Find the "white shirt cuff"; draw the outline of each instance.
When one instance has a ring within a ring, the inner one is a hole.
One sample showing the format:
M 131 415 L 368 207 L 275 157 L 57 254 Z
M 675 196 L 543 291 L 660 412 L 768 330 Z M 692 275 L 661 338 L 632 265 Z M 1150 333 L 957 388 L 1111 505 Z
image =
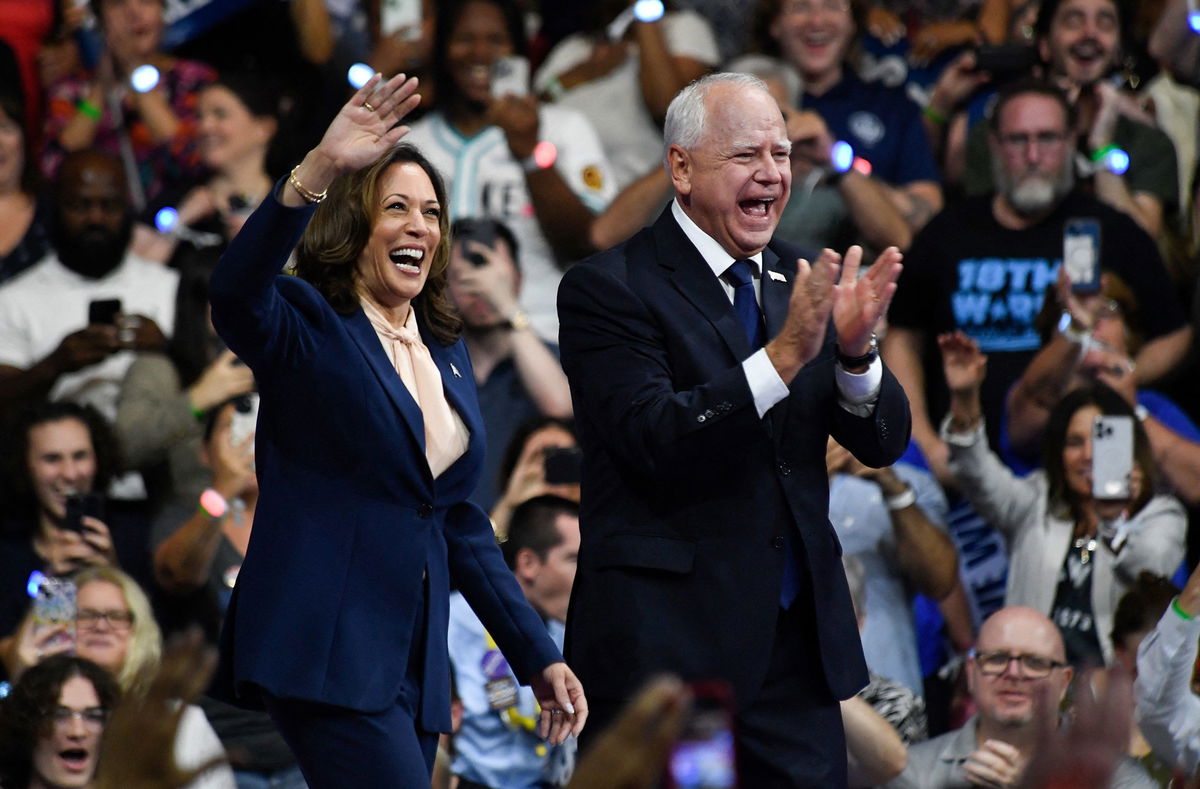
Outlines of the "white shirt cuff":
M 835 364 L 835 378 L 840 394 L 839 402 L 843 409 L 857 416 L 864 417 L 871 416 L 880 392 L 882 379 L 882 362 L 877 356 L 864 372 L 858 374 L 847 371 L 839 364 Z
M 760 419 L 766 414 L 769 409 L 788 396 L 789 390 L 767 355 L 766 348 L 761 348 L 741 364 L 752 395 L 757 412 Z

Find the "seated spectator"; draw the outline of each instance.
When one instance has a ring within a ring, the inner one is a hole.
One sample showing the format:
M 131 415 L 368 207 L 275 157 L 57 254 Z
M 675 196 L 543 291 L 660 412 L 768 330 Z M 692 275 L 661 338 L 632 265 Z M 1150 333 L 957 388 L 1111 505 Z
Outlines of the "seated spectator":
M 616 19 L 628 17 L 631 0 L 605 0 L 592 4 L 588 29 L 563 39 L 551 50 L 534 78 L 534 89 L 543 100 L 576 109 L 588 118 L 598 134 L 618 188 L 622 189 L 653 169 L 662 169 L 662 124 L 670 100 L 689 83 L 713 69 L 722 60 L 710 25 L 700 14 L 689 10 L 667 10 L 660 18 L 645 22 L 635 19 L 621 30 L 619 39 L 613 40 L 609 29 Z
M 857 0 L 760 0 L 757 13 L 757 46 L 768 54 L 777 54 L 801 73 L 804 93 L 792 99 L 802 112 L 789 123 L 795 177 L 792 197 L 785 209 L 777 233 L 790 241 L 818 249 L 862 242 L 878 249 L 893 245 L 908 248 L 913 235 L 943 206 L 938 174 L 920 118 L 920 109 L 900 89 L 864 82 L 847 62 L 862 24 L 863 5 Z M 833 169 L 833 144 L 838 140 L 847 142 L 866 164 L 840 173 Z M 812 185 L 824 173 L 824 185 L 812 189 Z
M 500 58 L 525 55 L 525 38 L 522 17 L 512 0 L 454 0 L 439 7 L 434 54 L 439 105 L 414 124 L 407 137 L 443 174 L 453 198 L 448 208 L 453 219 L 469 216 L 500 219 L 509 226 L 521 247 L 524 282 L 522 301 L 535 331 L 545 339 L 557 339 L 556 292 L 564 266 L 592 251 L 588 235 L 597 213 L 601 212 L 615 194 L 615 185 L 594 129 L 579 112 L 563 107 L 541 104 L 527 95 L 493 96 L 493 68 Z
M 945 411 L 945 389 L 939 379 L 935 338 L 942 333 L 961 329 L 977 341 L 991 361 L 981 400 L 992 447 L 997 447 L 1006 394 L 1041 346 L 1035 323 L 1046 290 L 1054 284 L 1062 255 L 1065 222 L 1074 217 L 1097 217 L 1103 228 L 1098 260 L 1101 270 L 1118 274 L 1142 304 L 1155 306 L 1141 314 L 1135 328 L 1146 340 L 1135 357 L 1137 382 L 1142 386 L 1168 375 L 1186 354 L 1192 335 L 1152 238 L 1126 216 L 1073 187 L 1071 108 L 1060 91 L 1042 82 L 1017 81 L 1003 88 L 990 121 L 990 144 L 995 155 L 997 184 L 995 195 L 973 197 L 946 207 L 918 236 L 909 251 L 889 313 L 890 326 L 882 348 L 885 361 L 903 385 L 913 409 L 913 436 L 942 484 L 953 484 L 945 469 L 946 450 L 933 426 Z
M 77 608 L 74 645 L 59 642 L 35 653 L 39 662 L 61 652 L 70 651 L 97 664 L 115 678 L 123 697 L 138 697 L 147 693 L 158 671 L 162 653 L 162 636 L 145 593 L 132 578 L 114 567 L 93 567 L 74 575 Z M 175 740 L 174 757 L 184 769 L 206 764 L 224 753 L 220 742 L 202 711 L 193 705 L 187 705 Z M 228 765 L 223 764 L 204 773 L 188 789 L 233 789 L 236 783 Z M 33 666 L 21 665 L 17 676 L 33 670 Z
M 1141 570 L 1169 576 L 1183 557 L 1186 518 L 1181 504 L 1171 496 L 1156 494 L 1157 470 L 1144 429 L 1134 419 L 1135 445 L 1129 499 L 1095 499 L 1092 489 L 1092 436 L 1094 419 L 1100 415 L 1134 416 L 1132 406 L 1101 383 L 1067 394 L 1052 411 L 1045 431 L 1043 468 L 1023 478 L 1016 477 L 986 445 L 980 395 L 987 359 L 964 333 L 939 337 L 952 404 L 941 434 L 950 447 L 950 467 L 962 491 L 976 511 L 1006 535 L 1010 561 L 1005 605 L 1024 605 L 1048 615 L 1062 631 L 1070 664 L 1092 666 L 1111 664 L 1114 656 L 1110 637 L 1115 606 Z
M 1134 102 L 1131 96 L 1121 93 L 1109 79 L 1121 64 L 1124 22 L 1122 4 L 1112 0 L 1042 0 L 1035 27 L 1038 53 L 1047 79 L 1065 91 L 1072 105 L 1073 130 L 1070 163 L 1091 186 L 1099 200 L 1134 219 L 1147 233 L 1156 238 L 1163 229 L 1163 219 L 1176 209 L 1178 190 L 1176 153 L 1170 140 Z M 965 186 L 968 194 L 985 195 L 1000 185 L 994 181 L 995 150 L 987 144 L 985 125 L 979 123 L 968 138 Z M 1128 170 L 1118 174 L 1097 162 L 1110 146 L 1117 146 L 1129 155 Z
M 98 518 L 83 514 L 77 527 L 66 522 L 68 495 L 104 491 L 116 468 L 116 447 L 105 421 L 92 409 L 71 403 L 43 403 L 27 408 L 11 428 L 11 438 L 4 446 L 5 478 L 13 494 L 4 504 L 3 533 L 0 537 L 0 638 L 0 657 L 11 675 L 19 639 L 13 637 L 29 607 L 28 582 L 34 570 L 53 577 L 66 576 L 83 567 L 121 562 L 138 573 L 144 565 L 146 531 L 143 523 L 113 510 Z
M 1137 661 L 1140 645 L 1154 628 L 1179 592 L 1178 588 L 1164 577 L 1143 571 L 1118 603 L 1113 619 L 1111 638 L 1119 671 L 1134 679 L 1138 674 Z M 1169 787 L 1175 771 L 1175 765 L 1155 754 L 1137 724 L 1136 717 L 1131 709 L 1131 731 L 1128 754 L 1140 762 L 1147 772 L 1163 787 Z M 1092 676 L 1093 685 L 1100 685 L 1103 691 L 1110 680 L 1110 671 Z
M 0 409 L 46 397 L 92 404 L 110 420 L 114 415 L 120 382 L 134 358 L 134 350 L 162 350 L 173 325 L 178 274 L 129 253 L 133 215 L 120 162 L 112 156 L 91 150 L 74 153 L 64 161 L 55 193 L 57 208 L 53 242 L 55 250 L 14 280 L 0 287 Z M 117 299 L 117 314 L 95 315 L 89 303 Z
M 1200 566 L 1191 573 L 1182 592 L 1173 599 L 1153 630 L 1142 641 L 1137 650 L 1136 711 L 1139 728 L 1157 757 L 1164 762 L 1181 768 L 1186 775 L 1194 776 L 1200 767 L 1200 700 L 1194 692 L 1192 683 L 1200 638 Z
M 1066 660 L 1062 637 L 1053 623 L 1040 612 L 1023 606 L 1007 606 L 988 618 L 980 630 L 978 641 L 967 662 L 968 684 L 978 712 L 963 727 L 910 748 L 906 767 L 899 777 L 885 785 L 886 789 L 954 789 L 974 785 L 999 787 L 1020 786 L 1027 762 L 1038 751 L 1039 738 L 1058 728 L 1058 707 L 1066 697 L 1073 671 Z M 1111 787 L 1155 787 L 1153 782 L 1132 759 L 1119 762 Z
M 131 188 L 130 199 L 139 210 L 168 186 L 176 185 L 199 174 L 201 167 L 198 149 L 195 105 L 199 89 L 214 79 L 216 73 L 203 63 L 173 58 L 160 50 L 165 2 L 122 0 L 90 0 L 103 37 L 103 48 L 95 69 L 91 73 L 78 72 L 50 87 L 42 170 L 48 178 L 55 178 L 66 154 L 93 147 L 127 159 L 123 167 Z M 147 64 L 157 69 L 153 84 L 133 83 L 134 71 Z
M 49 658 L 26 672 L 0 704 L 0 784 L 9 789 L 66 789 L 91 787 L 96 773 L 106 722 L 121 695 L 116 682 L 100 667 L 88 659 L 67 655 Z
M 462 724 L 454 738 L 453 773 L 459 777 L 459 789 L 515 789 L 565 786 L 574 764 L 575 742 L 573 738 L 560 746 L 550 746 L 537 734 L 538 708 L 531 689 L 520 684 L 492 639 L 458 591 L 450 597 L 450 617 L 447 638 L 455 683 L 463 708 Z M 530 604 L 541 615 L 553 640 L 561 649 L 579 545 L 578 504 L 552 496 L 538 496 L 523 503 L 514 510 L 506 539 L 502 546 L 505 559 Z
M 202 434 L 213 409 L 235 397 L 254 391 L 254 374 L 219 340 L 209 319 L 208 282 L 210 267 L 192 264 L 181 271 L 175 311 L 175 329 L 164 353 L 148 352 L 138 353 L 121 383 L 114 426 L 127 467 L 146 471 L 152 479 L 157 469 L 161 490 L 150 490 L 153 502 L 187 501 L 190 508 L 211 480 L 211 471 L 201 463 Z M 165 463 L 165 478 L 157 467 Z
M 522 279 L 518 244 L 507 226 L 495 220 L 462 219 L 452 225 L 453 242 L 448 273 L 448 297 L 463 318 L 464 336 L 473 367 L 488 444 L 483 473 L 472 499 L 486 511 L 492 507 L 503 480 L 498 477 L 503 454 L 519 426 L 539 416 L 570 420 L 572 413 L 569 385 L 557 359 L 557 346 L 544 341 L 531 331 L 528 317 L 519 304 Z M 481 240 L 494 239 L 490 246 Z
M 501 496 L 490 512 L 493 527 L 499 539 L 505 539 L 510 518 L 517 507 L 524 502 L 543 495 L 551 495 L 578 502 L 580 497 L 579 468 L 580 458 L 575 430 L 569 422 L 551 417 L 537 417 L 519 426 L 506 447 L 499 474 Z M 547 469 L 548 453 L 559 456 L 554 469 Z
M 1043 344 L 1009 394 L 1006 411 L 1007 423 L 1001 436 L 1002 448 L 1013 452 L 1006 460 L 1019 472 L 1040 446 L 1050 410 L 1066 392 L 1099 380 L 1123 396 L 1134 409 L 1147 434 L 1156 461 L 1171 491 L 1190 506 L 1200 503 L 1200 431 L 1176 404 L 1158 392 L 1137 386 L 1134 361 L 1142 341 L 1131 325 L 1137 323 L 1141 310 L 1133 294 L 1115 273 L 1103 275 L 1101 292 L 1093 295 L 1074 294 L 1064 272 L 1060 272 L 1055 291 L 1062 313 L 1045 303 L 1040 320 Z
M 946 532 L 947 500 L 931 474 L 905 462 L 877 470 L 864 466 L 831 437 L 827 441 L 826 462 L 830 477 L 830 518 L 846 556 L 853 556 L 865 566 L 865 603 L 861 635 L 869 672 L 903 685 L 914 694 L 923 694 L 923 679 L 918 652 L 912 605 L 917 591 L 937 602 L 950 593 L 958 579 L 957 550 Z
M 37 195 L 37 172 L 29 138 L 24 129 L 22 105 L 14 94 L 0 91 L 0 214 L 6 218 L 0 229 L 0 284 L 38 262 L 49 251 L 51 204 Z
M 176 209 L 177 215 L 174 226 L 157 229 L 139 223 L 135 230 L 134 252 L 149 260 L 162 263 L 171 260 L 182 235 L 206 242 L 207 260 L 214 264 L 219 250 L 235 235 L 251 212 L 269 192 L 274 180 L 266 170 L 268 151 L 278 127 L 278 92 L 269 76 L 253 74 L 225 74 L 199 92 L 197 107 L 198 145 L 203 163 L 210 174 L 206 182 L 187 191 L 169 190 L 160 195 L 157 205 Z

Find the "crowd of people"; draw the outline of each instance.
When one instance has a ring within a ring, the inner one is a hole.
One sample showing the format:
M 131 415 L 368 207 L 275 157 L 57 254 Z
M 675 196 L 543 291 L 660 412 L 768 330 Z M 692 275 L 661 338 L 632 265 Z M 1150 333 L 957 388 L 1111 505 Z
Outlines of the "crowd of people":
M 224 660 L 212 685 L 173 707 L 170 785 L 233 788 L 411 784 L 432 768 L 435 788 L 656 786 L 689 706 L 686 686 L 659 677 L 621 711 L 657 660 L 771 684 L 782 661 L 814 659 L 807 646 L 770 640 L 786 629 L 861 641 L 866 670 L 825 650 L 803 669 L 839 698 L 814 728 L 842 725 L 851 787 L 1037 786 L 1058 766 L 1041 744 L 1071 741 L 1085 713 L 1117 697 L 1100 780 L 1114 787 L 1194 786 L 1200 754 L 1200 701 L 1193 692 L 1200 611 L 1200 179 L 1200 35 L 1185 28 L 1185 0 L 946 0 L 593 0 L 581 4 L 510 0 L 308 0 L 190 3 L 202 12 L 162 0 L 0 1 L 0 787 L 92 787 L 128 755 L 104 744 L 115 711 L 154 699 L 168 638 L 196 628 Z M 843 263 L 888 310 L 869 326 L 836 313 L 838 372 L 824 402 L 761 388 L 763 365 L 795 390 L 826 350 L 779 362 L 793 314 L 774 288 L 821 266 L 853 246 Z M 748 269 L 719 279 L 740 320 L 753 299 L 745 343 L 724 302 L 683 283 L 664 297 L 626 261 L 656 259 L 668 279 L 688 240 L 705 258 L 714 194 L 772 231 L 744 250 Z M 754 152 L 709 149 L 705 133 L 755 140 L 767 116 L 787 130 L 763 155 L 782 178 L 711 182 L 706 166 L 757 167 Z M 757 408 L 762 448 L 707 443 L 698 430 Z M 805 619 L 785 578 L 798 555 L 819 604 L 845 620 Z M 712 322 L 742 364 L 715 374 L 692 305 Z M 707 495 L 740 477 L 789 479 L 736 505 Z M 811 514 L 800 553 L 774 524 L 795 509 Z M 848 416 L 902 423 L 908 399 L 912 438 L 872 432 Z M 650 768 L 621 773 L 613 763 L 619 742 Z M 1101 431 L 1116 425 L 1129 441 L 1101 459 Z M 1122 468 L 1115 493 L 1098 490 L 1096 468 Z M 745 542 L 776 551 L 757 578 Z M 777 725 L 739 708 L 742 730 Z M 575 263 L 628 241 L 600 261 L 623 272 Z M 382 757 L 350 773 L 357 748 Z M 1131 676 L 1137 705 L 1118 702 Z

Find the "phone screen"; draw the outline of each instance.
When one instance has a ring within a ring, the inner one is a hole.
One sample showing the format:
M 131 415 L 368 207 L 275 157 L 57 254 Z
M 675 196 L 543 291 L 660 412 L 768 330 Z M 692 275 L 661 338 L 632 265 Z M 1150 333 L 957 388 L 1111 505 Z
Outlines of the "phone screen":
M 230 441 L 232 445 L 237 446 L 243 443 L 256 430 L 259 406 L 259 396 L 255 391 L 237 398 L 234 402 L 235 406 L 232 416 L 230 428 Z
M 118 299 L 106 299 L 102 300 L 94 300 L 89 303 L 88 324 L 114 325 L 121 310 L 122 302 Z
M 725 683 L 696 683 L 692 685 L 693 701 L 681 736 L 671 752 L 668 764 L 669 777 L 671 789 L 736 789 L 738 782 L 737 778 L 731 692 Z
M 33 600 L 33 619 L 35 632 L 51 627 L 66 625 L 66 630 L 51 641 L 52 646 L 60 643 L 73 644 L 75 639 L 76 599 L 76 588 L 74 583 L 68 579 L 46 577 L 41 580 Z
M 492 96 L 498 98 L 506 95 L 525 96 L 529 91 L 529 61 L 523 57 L 517 56 L 500 57 L 493 65 L 491 79 L 491 90 Z
M 1074 218 L 1067 221 L 1064 227 L 1063 252 L 1063 262 L 1074 291 L 1081 293 L 1094 293 L 1100 290 L 1100 226 L 1098 220 L 1087 218 Z

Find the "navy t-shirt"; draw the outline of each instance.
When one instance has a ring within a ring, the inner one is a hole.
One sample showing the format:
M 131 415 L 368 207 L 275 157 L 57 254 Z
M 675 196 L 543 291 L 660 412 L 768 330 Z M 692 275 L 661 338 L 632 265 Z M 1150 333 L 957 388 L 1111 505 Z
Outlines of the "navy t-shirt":
M 938 181 L 939 175 L 926 133 L 922 124 L 919 108 L 902 89 L 864 81 L 847 69 L 841 81 L 820 96 L 804 93 L 801 98 L 801 109 L 816 111 L 821 115 L 834 139 L 849 142 L 856 154 L 872 164 L 872 175 L 889 184 L 900 186 L 916 181 Z
M 1035 226 L 1021 231 L 1004 228 L 993 218 L 990 196 L 969 198 L 946 207 L 917 235 L 909 251 L 889 313 L 891 325 L 924 332 L 926 389 L 931 418 L 936 426 L 948 405 L 936 335 L 959 329 L 975 339 L 990 359 L 981 397 L 992 446 L 997 447 L 1006 394 L 1042 343 L 1034 323 L 1046 293 L 1054 285 L 1062 255 L 1064 222 L 1072 217 L 1098 218 L 1101 226 L 1101 269 L 1117 274 L 1131 289 L 1141 309 L 1132 322 L 1148 341 L 1183 327 L 1187 321 L 1154 242 L 1132 219 L 1088 195 L 1076 192 L 1067 196 L 1053 214 Z

